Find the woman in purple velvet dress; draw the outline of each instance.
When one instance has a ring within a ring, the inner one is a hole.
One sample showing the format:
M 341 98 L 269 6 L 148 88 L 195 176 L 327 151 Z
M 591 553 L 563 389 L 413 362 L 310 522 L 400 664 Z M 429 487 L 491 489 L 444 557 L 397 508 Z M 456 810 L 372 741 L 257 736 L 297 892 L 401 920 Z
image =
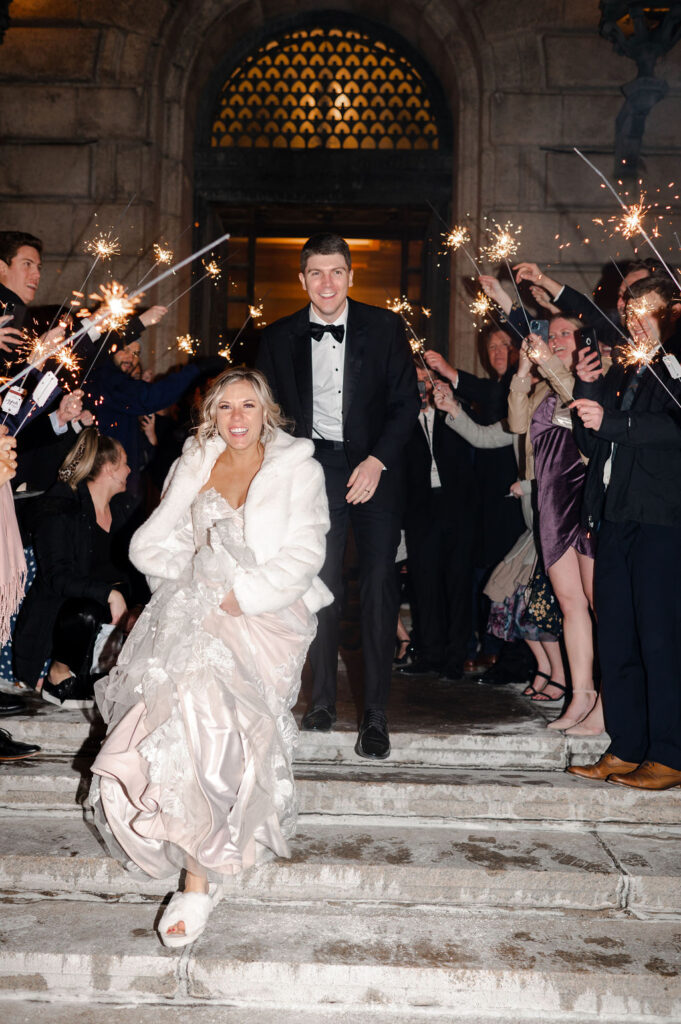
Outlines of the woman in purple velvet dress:
M 593 604 L 594 541 L 580 524 L 580 510 L 585 471 L 577 446 L 572 436 L 570 412 L 567 407 L 571 399 L 574 381 L 571 370 L 577 348 L 575 333 L 580 325 L 578 321 L 561 316 L 551 319 L 548 346 L 537 335 L 530 335 L 522 347 L 517 374 L 512 380 L 509 401 L 509 425 L 512 431 L 527 434 L 527 469 L 530 476 L 532 464 L 537 485 L 538 529 L 543 562 L 562 612 L 565 644 L 572 678 L 572 699 L 559 718 L 549 724 L 549 728 L 572 729 L 578 734 L 600 733 L 603 729 L 602 709 L 593 684 L 593 647 L 590 608 Z M 532 381 L 532 363 L 536 366 L 543 379 Z

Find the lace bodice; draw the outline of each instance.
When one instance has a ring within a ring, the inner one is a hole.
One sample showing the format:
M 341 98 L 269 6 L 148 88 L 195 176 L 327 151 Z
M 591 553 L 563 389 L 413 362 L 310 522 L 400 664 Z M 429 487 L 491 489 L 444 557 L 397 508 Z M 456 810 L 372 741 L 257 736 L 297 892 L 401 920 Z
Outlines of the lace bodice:
M 209 530 L 219 522 L 223 523 L 227 527 L 225 535 L 234 545 L 244 545 L 244 505 L 235 510 L 216 489 L 212 487 L 199 493 L 192 504 L 191 510 L 194 538 L 197 550 L 208 543 Z

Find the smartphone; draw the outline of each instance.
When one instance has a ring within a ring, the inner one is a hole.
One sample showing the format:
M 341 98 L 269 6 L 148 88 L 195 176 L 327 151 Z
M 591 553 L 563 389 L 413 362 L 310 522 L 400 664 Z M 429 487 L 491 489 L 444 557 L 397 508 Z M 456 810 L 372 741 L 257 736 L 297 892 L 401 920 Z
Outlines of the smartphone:
M 427 406 L 427 387 L 425 381 L 417 381 L 417 386 L 419 394 L 421 401 L 421 406 L 422 410 L 425 410 Z
M 592 353 L 596 353 L 597 359 L 595 366 L 602 370 L 602 361 L 595 328 L 593 327 L 585 327 L 580 330 L 581 345 L 577 348 L 586 348 Z
M 540 336 L 545 343 L 548 344 L 549 324 L 549 320 L 530 320 L 530 333 Z

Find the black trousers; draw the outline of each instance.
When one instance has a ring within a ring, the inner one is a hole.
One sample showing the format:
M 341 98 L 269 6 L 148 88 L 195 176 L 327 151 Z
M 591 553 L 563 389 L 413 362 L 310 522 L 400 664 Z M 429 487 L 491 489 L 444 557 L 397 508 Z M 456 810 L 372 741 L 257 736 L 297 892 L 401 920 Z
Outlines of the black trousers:
M 407 519 L 406 538 L 409 576 L 412 588 L 417 647 L 421 656 L 435 667 L 455 676 L 462 675 L 472 625 L 473 523 L 466 508 L 453 508 L 441 490 L 433 490 L 419 512 L 411 511 Z
M 90 679 L 90 669 L 96 639 L 102 624 L 111 621 L 110 608 L 92 600 L 71 598 L 64 603 L 59 612 L 53 634 L 52 659 L 68 665 L 74 675 L 83 680 Z
M 651 760 L 681 771 L 681 527 L 659 526 L 629 522 L 617 523 L 606 521 L 601 524 L 595 564 L 595 601 L 606 728 L 611 740 L 609 751 L 629 763 Z
M 331 524 L 327 539 L 326 559 L 319 576 L 334 594 L 334 603 L 319 612 L 317 635 L 310 649 L 310 663 L 313 675 L 312 704 L 334 707 L 336 701 L 340 614 L 342 601 L 342 571 L 349 526 L 352 525 L 359 561 L 360 610 L 364 671 L 364 707 L 385 710 L 389 696 L 399 600 L 395 561 L 400 534 L 400 514 L 374 499 L 359 505 L 349 505 L 346 500 L 348 479 L 351 471 L 344 451 L 320 451 L 317 456 L 324 469 Z

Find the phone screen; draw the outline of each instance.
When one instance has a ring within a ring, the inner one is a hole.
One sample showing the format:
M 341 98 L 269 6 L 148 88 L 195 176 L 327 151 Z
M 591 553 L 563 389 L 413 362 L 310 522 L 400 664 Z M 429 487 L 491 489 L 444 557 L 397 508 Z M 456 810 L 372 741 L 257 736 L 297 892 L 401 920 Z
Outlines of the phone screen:
M 544 342 L 548 344 L 549 324 L 549 320 L 530 320 L 530 332 L 541 337 Z

